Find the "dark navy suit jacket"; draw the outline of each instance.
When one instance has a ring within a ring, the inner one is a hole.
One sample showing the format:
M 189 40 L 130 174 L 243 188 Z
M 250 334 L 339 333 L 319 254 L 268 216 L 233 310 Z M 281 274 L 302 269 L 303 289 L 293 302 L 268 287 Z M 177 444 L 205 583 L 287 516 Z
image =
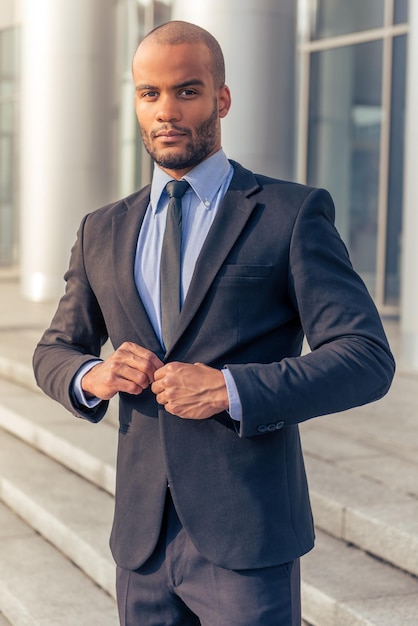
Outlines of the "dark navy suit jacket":
M 394 364 L 377 311 L 360 277 L 353 271 L 344 245 L 334 227 L 334 204 L 326 191 L 256 175 L 234 163 L 235 174 L 199 256 L 172 348 L 165 356 L 136 290 L 133 271 L 137 237 L 149 199 L 149 187 L 84 217 L 66 276 L 67 288 L 50 327 L 39 342 L 34 357 L 36 377 L 43 390 L 78 416 L 97 423 L 106 412 L 106 401 L 90 412 L 76 406 L 70 392 L 72 379 L 81 365 L 96 356 L 109 336 L 115 349 L 127 340 L 145 346 L 166 361 L 201 362 L 217 368 L 229 367 L 236 382 L 243 408 L 242 424 L 235 424 L 226 412 L 202 421 L 180 419 L 165 412 L 149 389 L 138 396 L 120 394 L 120 422 L 115 513 L 110 545 L 118 565 L 130 569 L 138 568 L 153 551 L 159 535 L 168 481 L 178 515 L 197 549 L 209 560 L 228 569 L 257 568 L 279 564 L 296 558 L 313 548 L 314 534 L 298 426 L 304 420 L 377 400 L 388 390 L 394 373 Z M 300 357 L 303 335 L 307 338 L 311 352 Z

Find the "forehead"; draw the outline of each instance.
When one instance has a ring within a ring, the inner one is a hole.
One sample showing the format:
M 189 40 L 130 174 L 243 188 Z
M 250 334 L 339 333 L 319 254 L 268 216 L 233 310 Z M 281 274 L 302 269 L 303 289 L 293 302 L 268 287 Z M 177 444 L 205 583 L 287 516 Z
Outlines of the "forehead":
M 161 44 L 151 41 L 145 40 L 138 48 L 133 61 L 133 75 L 135 84 L 149 84 L 157 87 L 160 83 L 180 84 L 188 80 L 198 79 L 204 83 L 213 81 L 210 69 L 210 53 L 208 47 L 201 43 Z

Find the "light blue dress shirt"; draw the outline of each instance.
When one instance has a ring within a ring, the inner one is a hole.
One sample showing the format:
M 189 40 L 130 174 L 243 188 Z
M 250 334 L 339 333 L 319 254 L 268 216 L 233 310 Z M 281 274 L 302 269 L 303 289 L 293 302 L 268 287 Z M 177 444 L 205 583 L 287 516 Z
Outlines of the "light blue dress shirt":
M 182 306 L 190 284 L 197 258 L 231 180 L 234 170 L 221 149 L 215 154 L 201 163 L 183 177 L 190 185 L 182 199 L 181 299 Z M 174 179 L 156 165 L 154 171 L 149 205 L 143 221 L 138 239 L 135 263 L 135 280 L 139 294 L 155 331 L 162 345 L 160 291 L 159 279 L 160 271 L 160 259 L 169 199 L 165 191 L 166 184 Z
M 219 151 L 199 164 L 183 177 L 190 185 L 182 200 L 181 304 L 183 304 L 191 281 L 197 259 L 219 207 L 233 177 L 233 168 L 223 151 Z M 160 289 L 159 283 L 160 259 L 169 199 L 164 187 L 172 178 L 159 167 L 155 165 L 151 187 L 150 201 L 142 224 L 137 243 L 134 271 L 136 286 L 152 325 L 162 345 Z M 228 369 L 222 369 L 227 387 L 229 399 L 229 411 L 234 420 L 240 421 L 242 410 L 236 386 Z M 85 406 L 94 407 L 100 401 L 97 399 L 87 400 L 81 388 L 81 379 L 98 361 L 91 361 L 83 366 L 75 376 L 73 391 L 78 402 Z

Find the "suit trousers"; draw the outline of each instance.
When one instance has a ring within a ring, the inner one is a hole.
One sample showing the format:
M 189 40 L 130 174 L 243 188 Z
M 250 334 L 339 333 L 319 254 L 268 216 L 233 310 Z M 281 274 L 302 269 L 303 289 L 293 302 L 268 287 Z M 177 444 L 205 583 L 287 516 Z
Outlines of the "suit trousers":
M 226 570 L 207 561 L 195 548 L 184 529 L 178 517 L 168 490 L 164 520 L 159 541 L 154 552 L 144 565 L 134 572 L 117 567 L 117 592 L 120 626 L 301 626 L 300 580 L 300 568 L 299 559 L 282 565 L 260 569 L 242 570 Z

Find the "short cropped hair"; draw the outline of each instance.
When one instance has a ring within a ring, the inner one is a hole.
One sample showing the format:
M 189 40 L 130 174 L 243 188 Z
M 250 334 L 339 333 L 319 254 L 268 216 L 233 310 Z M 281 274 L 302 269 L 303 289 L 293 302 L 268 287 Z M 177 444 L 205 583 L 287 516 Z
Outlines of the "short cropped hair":
M 206 30 L 194 24 L 182 21 L 170 21 L 155 28 L 144 37 L 143 41 L 149 38 L 154 39 L 157 44 L 163 44 L 170 45 L 203 43 L 208 49 L 210 54 L 210 71 L 213 77 L 214 83 L 216 88 L 222 87 L 225 83 L 225 68 L 224 57 L 220 46 L 217 40 Z

